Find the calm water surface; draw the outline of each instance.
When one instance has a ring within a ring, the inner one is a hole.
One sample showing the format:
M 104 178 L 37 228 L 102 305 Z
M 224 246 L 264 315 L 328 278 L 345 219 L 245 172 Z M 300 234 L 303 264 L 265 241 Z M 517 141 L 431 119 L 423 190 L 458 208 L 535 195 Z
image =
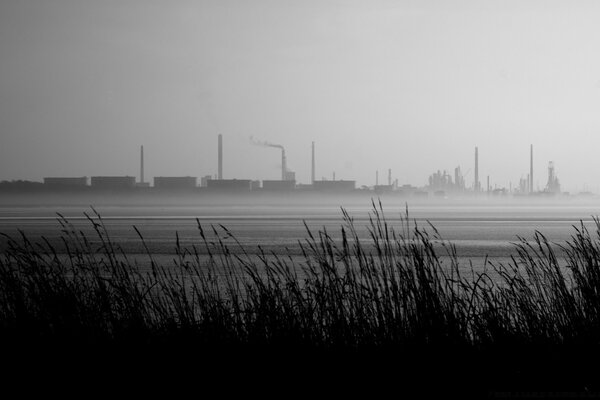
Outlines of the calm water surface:
M 209 234 L 211 225 L 224 225 L 231 231 L 246 250 L 256 253 L 259 245 L 269 253 L 300 255 L 299 242 L 308 237 L 304 223 L 313 231 L 324 229 L 337 238 L 343 223 L 340 207 L 313 205 L 224 205 L 205 206 L 150 206 L 100 207 L 96 209 L 101 216 L 112 240 L 120 245 L 125 253 L 143 259 L 144 248 L 133 226 L 140 230 L 150 250 L 158 259 L 166 262 L 174 257 L 176 232 L 182 245 L 189 248 L 194 244 L 202 249 L 197 220 Z M 514 251 L 514 244 L 520 236 L 531 240 L 536 230 L 541 231 L 552 242 L 563 245 L 574 232 L 573 226 L 582 222 L 589 228 L 596 227 L 591 217 L 600 214 L 600 208 L 592 204 L 555 205 L 551 204 L 511 205 L 436 205 L 410 206 L 409 223 L 425 227 L 429 223 L 436 227 L 443 238 L 455 244 L 460 258 L 480 264 L 485 257 L 501 261 L 506 260 Z M 83 213 L 94 214 L 89 207 L 0 207 L 0 232 L 13 236 L 21 230 L 34 239 L 45 237 L 60 250 L 62 246 L 60 241 L 61 229 L 57 219 L 57 213 L 64 215 L 75 227 L 91 238 L 96 237 L 92 226 Z M 353 218 L 359 234 L 366 239 L 370 206 L 349 205 L 345 207 Z M 399 231 L 403 230 L 400 217 L 405 215 L 404 205 L 384 206 L 386 220 Z M 0 249 L 6 248 L 6 240 L 0 238 Z M 229 238 L 233 251 L 239 251 Z

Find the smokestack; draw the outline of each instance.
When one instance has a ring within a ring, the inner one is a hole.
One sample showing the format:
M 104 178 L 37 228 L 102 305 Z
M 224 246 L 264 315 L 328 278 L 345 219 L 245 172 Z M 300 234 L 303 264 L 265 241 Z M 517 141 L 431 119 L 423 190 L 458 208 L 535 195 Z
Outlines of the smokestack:
M 311 183 L 314 184 L 315 180 L 315 144 L 313 140 L 312 145 L 312 155 L 311 174 Z
M 529 173 L 530 178 L 529 185 L 530 183 L 529 191 L 531 195 L 533 192 L 533 145 L 530 145 L 530 175 Z
M 283 147 L 281 147 L 282 157 L 282 180 L 286 180 L 286 173 L 287 169 L 286 164 L 286 160 L 285 151 Z
M 490 179 L 488 174 L 487 179 L 487 191 L 489 194 L 490 188 Z
M 392 182 L 391 169 L 388 169 L 388 185 L 391 186 L 392 184 Z
M 144 178 L 144 148 L 142 144 L 141 148 L 140 167 L 140 183 L 145 183 Z
M 474 175 L 475 173 L 474 180 L 474 191 L 477 192 L 479 191 L 479 177 L 478 172 L 479 174 L 478 167 L 478 147 L 475 147 L 475 166 Z
M 281 174 L 281 180 L 286 180 L 287 176 L 287 165 L 286 161 L 285 150 L 283 146 L 278 144 L 273 144 L 268 142 L 255 140 L 251 135 L 250 139 L 251 143 L 258 146 L 262 146 L 266 147 L 277 148 L 281 149 L 281 155 L 282 159 L 281 166 L 282 169 Z
M 379 184 L 378 179 L 378 170 L 376 170 L 376 186 L 380 185 Z
M 218 179 L 221 180 L 223 179 L 222 169 L 223 165 L 223 151 L 222 138 L 222 134 L 219 134 L 218 137 Z

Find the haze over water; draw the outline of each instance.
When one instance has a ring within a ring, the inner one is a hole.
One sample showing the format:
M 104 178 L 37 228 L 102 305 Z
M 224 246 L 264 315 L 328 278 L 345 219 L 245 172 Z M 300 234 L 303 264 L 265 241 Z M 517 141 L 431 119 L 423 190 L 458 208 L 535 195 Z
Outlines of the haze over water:
M 102 217 L 112 240 L 119 245 L 128 256 L 138 259 L 142 266 L 149 261 L 144 248 L 133 226 L 138 227 L 157 262 L 169 265 L 175 253 L 177 231 L 182 247 L 191 248 L 194 244 L 202 253 L 204 248 L 199 233 L 196 218 L 210 237 L 214 237 L 209 227 L 223 225 L 233 234 L 247 252 L 257 255 L 259 246 L 267 252 L 283 256 L 301 256 L 299 242 L 308 238 L 304 223 L 314 232 L 324 228 L 336 239 L 341 238 L 340 229 L 344 223 L 340 206 L 333 202 L 318 202 L 301 204 L 293 201 L 237 202 L 223 200 L 223 204 L 193 205 L 189 204 L 130 206 L 103 205 L 94 208 Z M 459 258 L 467 267 L 470 260 L 475 267 L 481 267 L 486 257 L 495 263 L 509 260 L 519 236 L 531 241 L 536 230 L 542 232 L 552 243 L 563 244 L 575 233 L 573 226 L 580 226 L 581 221 L 592 230 L 595 225 L 591 217 L 600 214 L 600 208 L 592 202 L 574 201 L 519 202 L 505 203 L 494 201 L 462 202 L 457 200 L 408 204 L 410 226 L 427 227 L 430 222 L 443 238 L 456 246 Z M 93 214 L 92 208 L 84 206 L 40 206 L 18 207 L 13 205 L 0 207 L 0 231 L 13 236 L 21 230 L 35 239 L 45 238 L 60 250 L 62 246 L 60 239 L 61 232 L 56 213 L 66 216 L 77 230 L 84 232 L 93 242 L 96 236 L 91 223 L 85 218 L 84 213 Z M 355 199 L 340 202 L 353 219 L 361 239 L 368 240 L 369 213 L 373 211 L 370 202 Z M 402 215 L 404 219 L 407 204 L 397 199 L 382 200 L 386 219 L 397 232 L 403 232 Z M 227 239 L 230 249 L 238 255 L 242 252 L 231 239 Z M 0 247 L 5 248 L 6 240 L 1 238 Z M 446 252 L 440 247 L 440 256 Z

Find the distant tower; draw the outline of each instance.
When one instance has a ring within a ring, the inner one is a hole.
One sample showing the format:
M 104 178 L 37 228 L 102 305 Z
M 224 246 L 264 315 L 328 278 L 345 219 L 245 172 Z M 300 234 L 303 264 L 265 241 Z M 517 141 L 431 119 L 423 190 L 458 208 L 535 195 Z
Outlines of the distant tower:
M 314 184 L 315 180 L 315 144 L 313 140 L 312 145 L 312 155 L 311 174 L 311 183 Z
M 392 180 L 391 169 L 388 169 L 388 186 L 391 186 L 392 184 Z
M 548 167 L 548 180 L 546 188 L 546 192 L 555 193 L 560 193 L 560 184 L 558 179 L 556 176 L 554 167 L 554 163 L 550 160 Z
M 141 148 L 140 167 L 140 183 L 144 184 L 145 183 L 144 176 L 144 148 L 142 144 Z
M 479 183 L 479 179 L 478 160 L 478 147 L 475 147 L 475 157 L 474 184 L 474 191 L 477 192 L 480 190 Z
M 532 194 L 534 190 L 533 187 L 533 145 L 530 145 L 530 165 L 529 184 L 529 193 Z
M 218 179 L 221 180 L 223 179 L 222 166 L 223 168 L 223 149 L 222 138 L 222 134 L 219 134 L 218 137 Z
M 286 159 L 285 151 L 283 147 L 281 147 L 282 154 L 281 152 L 282 158 L 282 176 L 281 180 L 284 181 L 286 180 L 286 174 L 287 170 Z
M 454 170 L 454 180 L 455 186 L 458 190 L 460 187 L 460 167 L 456 167 Z
M 457 166 L 454 170 L 454 180 L 455 180 L 454 184 L 456 189 L 459 190 L 463 190 L 465 189 L 465 185 L 464 178 L 462 174 L 460 166 Z
M 378 177 L 378 170 L 376 170 L 376 186 L 380 185 L 379 184 Z

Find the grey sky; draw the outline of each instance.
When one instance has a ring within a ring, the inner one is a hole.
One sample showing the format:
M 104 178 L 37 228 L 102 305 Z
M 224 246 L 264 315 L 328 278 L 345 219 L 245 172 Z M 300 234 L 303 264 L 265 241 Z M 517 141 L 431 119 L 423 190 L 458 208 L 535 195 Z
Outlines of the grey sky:
M 225 178 L 279 179 L 280 154 L 277 149 L 253 146 L 248 137 L 285 145 L 289 168 L 296 171 L 299 182 L 310 180 L 310 142 L 317 142 L 317 177 L 356 179 L 359 185 L 374 183 L 376 168 L 384 180 L 390 167 L 400 183 L 424 184 L 431 171 L 461 166 L 465 173 L 472 168 L 474 146 L 479 146 L 481 181 L 489 174 L 493 183 L 507 187 L 528 173 L 529 143 L 535 146 L 536 185 L 545 186 L 547 161 L 553 160 L 565 191 L 598 190 L 600 181 L 600 2 L 591 1 L 286 1 L 14 0 L 0 2 L 0 179 L 40 179 L 45 176 L 138 175 L 138 146 L 146 146 L 146 177 L 180 175 L 202 176 L 217 173 L 217 133 L 224 134 Z M 465 180 L 471 185 L 474 173 L 471 169 Z

